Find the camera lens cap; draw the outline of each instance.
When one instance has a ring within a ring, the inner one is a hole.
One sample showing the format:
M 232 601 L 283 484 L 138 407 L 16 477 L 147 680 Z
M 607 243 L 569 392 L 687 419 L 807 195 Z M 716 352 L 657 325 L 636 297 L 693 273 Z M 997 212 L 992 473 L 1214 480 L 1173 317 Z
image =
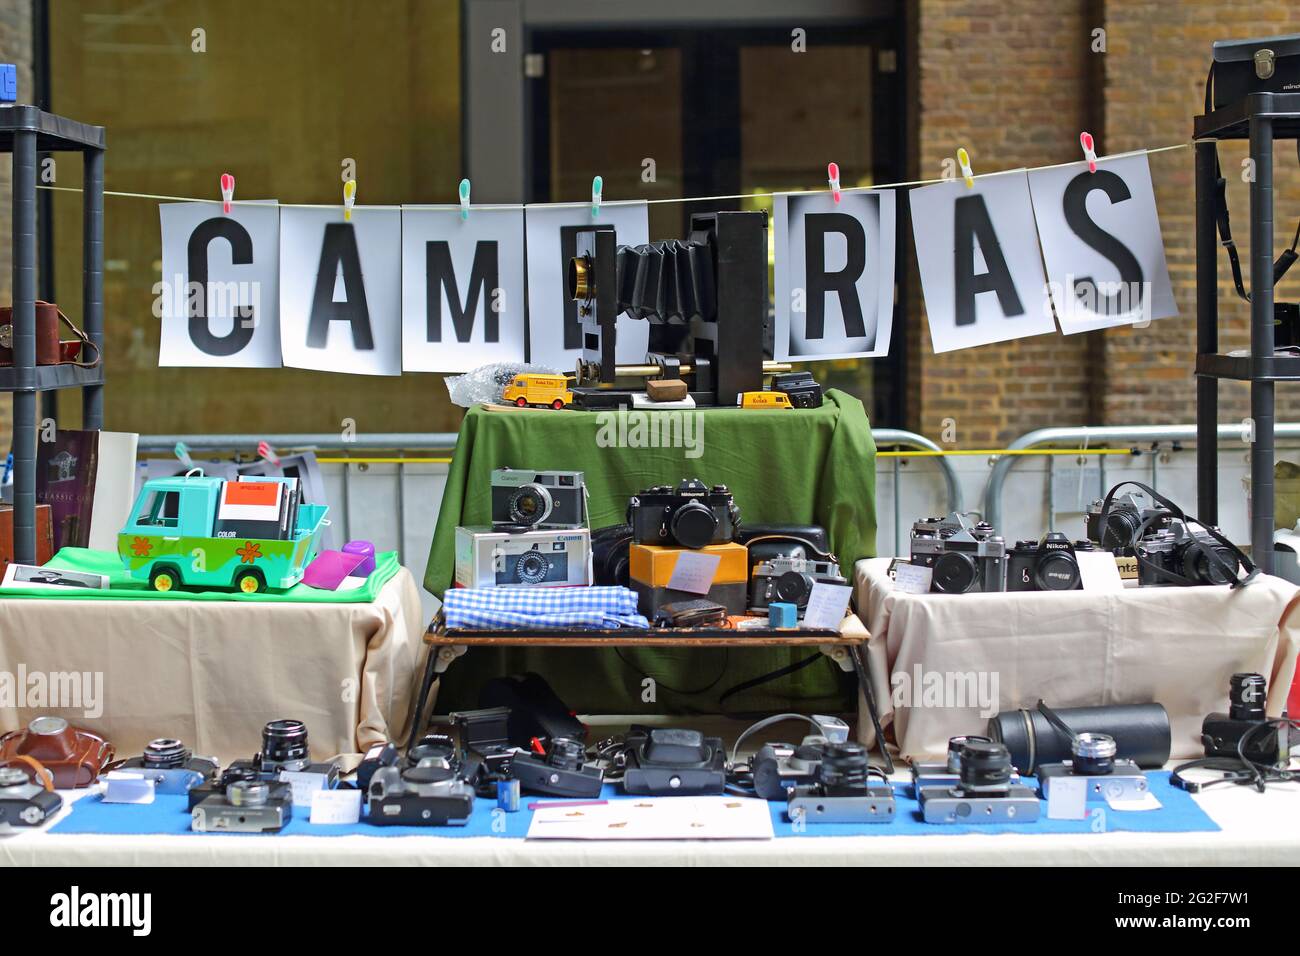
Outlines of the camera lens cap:
M 703 548 L 712 542 L 718 523 L 712 511 L 702 503 L 693 500 L 681 505 L 675 512 L 670 522 L 670 528 L 672 535 L 681 546 L 694 549 Z
M 941 593 L 964 593 L 970 590 L 977 578 L 977 568 L 972 558 L 966 554 L 958 552 L 950 552 L 939 556 L 934 565 L 932 577 L 932 584 L 935 590 Z
M 1080 582 L 1078 564 L 1071 553 L 1060 551 L 1053 551 L 1040 556 L 1035 573 L 1039 590 L 1076 590 Z

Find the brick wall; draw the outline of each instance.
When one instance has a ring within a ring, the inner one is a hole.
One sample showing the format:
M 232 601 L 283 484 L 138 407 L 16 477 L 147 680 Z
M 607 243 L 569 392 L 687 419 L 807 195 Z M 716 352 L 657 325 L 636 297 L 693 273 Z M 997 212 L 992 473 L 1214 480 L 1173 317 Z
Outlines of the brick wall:
M 1205 76 L 1214 39 L 1300 32 L 1300 10 L 1284 1 L 1232 6 L 1220 0 L 1085 0 L 982 2 L 978 0 L 920 0 L 910 15 L 912 55 L 917 65 L 912 103 L 917 178 L 932 178 L 960 144 L 968 147 L 976 171 L 1056 163 L 1078 158 L 1077 134 L 1088 128 L 1104 153 L 1189 141 L 1193 117 L 1201 111 Z M 1194 421 L 1195 293 L 1193 159 L 1191 149 L 1153 155 L 1150 161 L 1179 316 L 1140 330 L 1125 328 L 1079 336 L 1050 335 L 935 356 L 924 321 L 908 323 L 910 352 L 909 424 L 938 439 L 948 418 L 955 421 L 957 445 L 985 448 L 1046 425 L 1175 423 Z M 1300 210 L 1300 174 L 1289 145 L 1276 153 L 1278 243 L 1289 242 Z M 1220 261 L 1222 349 L 1248 345 L 1247 313 L 1232 294 L 1226 262 Z M 1246 411 L 1246 387 L 1228 382 L 1221 386 L 1221 421 L 1238 420 Z M 1237 238 L 1248 238 L 1247 186 L 1235 178 L 1229 187 Z M 1280 420 L 1300 419 L 1300 389 L 1282 387 L 1278 392 Z M 1239 171 L 1244 145 L 1221 150 L 1230 179 Z M 908 291 L 913 317 L 922 315 L 915 279 Z M 1279 288 L 1291 300 L 1298 296 L 1299 275 Z M 1104 29 L 1105 52 L 1093 52 L 1096 28 Z
M 32 31 L 31 4 L 26 2 L 0 2 L 0 62 L 16 64 L 18 77 L 18 100 L 22 103 L 32 103 L 33 82 L 31 69 Z M 11 209 L 10 201 L 11 166 L 6 156 L 0 164 L 0 303 L 9 304 L 12 292 Z M 12 423 L 12 400 L 8 394 L 0 394 L 0 463 L 8 452 Z

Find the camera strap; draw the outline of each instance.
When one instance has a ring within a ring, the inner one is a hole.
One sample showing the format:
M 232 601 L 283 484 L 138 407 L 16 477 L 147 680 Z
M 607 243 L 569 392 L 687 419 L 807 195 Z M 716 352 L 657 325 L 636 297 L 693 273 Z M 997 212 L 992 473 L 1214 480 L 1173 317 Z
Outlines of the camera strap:
M 1215 202 L 1217 227 L 1221 244 L 1227 251 L 1236 292 L 1241 299 L 1247 302 L 1252 301 L 1245 287 L 1239 253 L 1232 235 L 1226 193 L 1226 179 L 1223 175 L 1216 143 L 1215 152 Z M 1292 244 L 1273 262 L 1273 286 L 1277 285 L 1300 256 L 1297 252 L 1297 247 L 1300 243 L 1300 221 L 1298 221 Z M 1204 111 L 1207 116 L 1211 111 L 1214 67 L 1212 63 L 1206 82 Z M 1300 139 L 1297 143 L 1297 159 L 1300 163 Z
M 1056 732 L 1072 745 L 1078 736 L 1064 721 L 1059 715 L 1046 704 L 1044 700 L 1040 698 L 1037 702 L 1036 709 L 1048 722 Z
M 1259 570 L 1247 556 L 1218 530 L 1184 513 L 1178 505 L 1146 484 L 1134 480 L 1122 481 L 1110 489 L 1104 500 L 1098 517 L 1099 537 L 1105 537 L 1112 503 L 1119 489 L 1132 485 L 1150 496 L 1154 502 L 1164 508 L 1167 516 L 1180 520 L 1189 531 L 1192 526 L 1200 528 L 1232 554 L 1239 563 L 1239 567 L 1231 567 L 1213 548 L 1201 548 L 1207 560 L 1225 574 L 1233 588 L 1247 585 L 1259 574 Z M 1146 532 L 1165 517 L 1157 515 L 1148 518 L 1136 529 L 1129 545 L 1133 548 L 1138 562 L 1160 578 L 1180 585 L 1194 585 L 1198 582 L 1162 567 L 1143 555 L 1140 543 Z M 1244 577 L 1239 576 L 1239 568 L 1244 568 L 1247 572 Z

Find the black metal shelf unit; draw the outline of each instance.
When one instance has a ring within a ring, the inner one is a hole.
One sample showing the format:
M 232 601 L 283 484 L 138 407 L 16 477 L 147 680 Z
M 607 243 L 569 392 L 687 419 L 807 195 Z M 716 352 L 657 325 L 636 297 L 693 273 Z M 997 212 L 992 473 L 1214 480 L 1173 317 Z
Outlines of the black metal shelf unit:
M 83 298 L 82 325 L 87 335 L 103 353 L 103 177 L 105 134 L 103 127 L 87 125 L 23 104 L 0 109 L 0 151 L 12 153 L 13 366 L 0 369 L 0 392 L 13 392 L 13 456 L 14 556 L 18 563 L 33 563 L 36 558 L 35 507 L 38 392 L 71 387 L 82 387 L 83 428 L 102 428 L 103 398 L 103 363 L 91 370 L 66 365 L 37 367 L 35 330 L 36 266 L 36 206 L 38 153 L 76 151 L 83 153 Z

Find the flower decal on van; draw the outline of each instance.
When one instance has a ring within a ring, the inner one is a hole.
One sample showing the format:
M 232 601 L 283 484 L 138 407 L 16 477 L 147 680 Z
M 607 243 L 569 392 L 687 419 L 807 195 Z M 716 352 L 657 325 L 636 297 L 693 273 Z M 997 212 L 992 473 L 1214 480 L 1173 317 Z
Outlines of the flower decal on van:
M 241 563 L 253 564 L 259 558 L 265 557 L 260 551 L 260 544 L 250 541 L 246 541 L 244 547 L 236 549 L 235 553 L 239 555 L 241 559 Z

